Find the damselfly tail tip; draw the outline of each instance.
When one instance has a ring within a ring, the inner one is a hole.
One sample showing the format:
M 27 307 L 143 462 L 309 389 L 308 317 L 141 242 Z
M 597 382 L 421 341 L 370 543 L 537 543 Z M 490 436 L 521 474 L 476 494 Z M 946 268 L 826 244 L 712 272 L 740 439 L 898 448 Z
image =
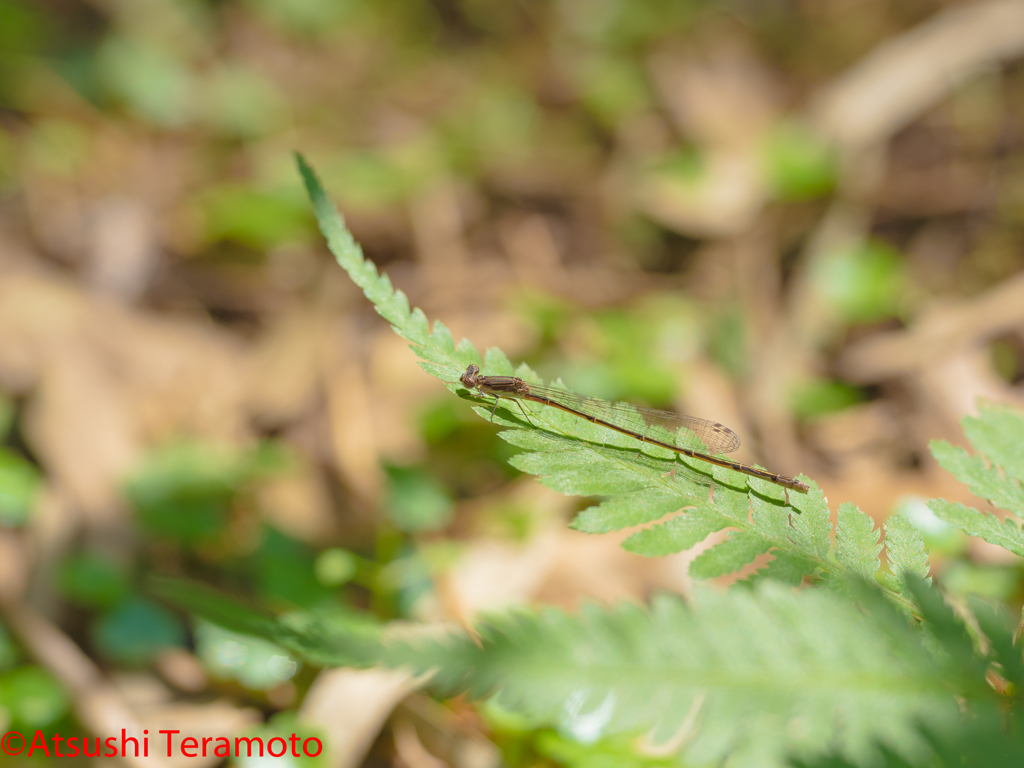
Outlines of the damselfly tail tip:
M 807 484 L 794 478 L 786 478 L 785 486 L 802 493 L 808 493 L 811 487 Z

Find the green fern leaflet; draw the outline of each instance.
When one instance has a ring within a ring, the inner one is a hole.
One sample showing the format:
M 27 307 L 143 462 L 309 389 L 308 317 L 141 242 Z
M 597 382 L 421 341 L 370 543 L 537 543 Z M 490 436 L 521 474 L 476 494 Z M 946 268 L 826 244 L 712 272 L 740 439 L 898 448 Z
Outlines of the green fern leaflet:
M 691 465 L 667 450 L 639 444 L 631 438 L 551 408 L 535 409 L 528 422 L 516 406 L 502 400 L 492 421 L 506 428 L 499 436 L 524 451 L 510 461 L 518 470 L 537 476 L 544 485 L 565 494 L 606 497 L 604 501 L 580 513 L 571 526 L 583 532 L 600 533 L 647 525 L 625 540 L 623 547 L 640 555 L 661 556 L 688 549 L 715 531 L 733 530 L 723 542 L 700 554 L 690 572 L 703 579 L 738 571 L 764 552 L 774 557 L 754 578 L 772 578 L 796 585 L 806 576 L 820 576 L 835 584 L 852 574 L 872 579 L 879 570 L 878 535 L 870 518 L 853 505 L 842 506 L 834 550 L 830 541 L 833 532 L 828 505 L 813 480 L 809 494 L 789 494 L 775 485 L 722 468 Z M 429 331 L 427 319 L 364 256 L 313 172 L 300 155 L 297 160 L 323 234 L 336 258 L 399 336 L 409 341 L 424 370 L 443 381 L 450 391 L 479 404 L 457 381 L 468 365 L 479 364 L 487 374 L 520 376 L 528 382 L 541 383 L 535 373 L 525 366 L 514 368 L 502 351 L 490 348 L 483 358 L 468 339 L 456 346 L 449 330 L 437 321 Z M 927 558 L 920 537 L 915 538 L 899 520 L 886 525 L 888 538 L 899 545 L 889 561 L 902 564 L 896 571 L 927 575 Z M 899 578 L 887 578 L 884 583 L 906 607 L 910 607 Z M 490 403 L 474 408 L 482 417 L 491 418 Z

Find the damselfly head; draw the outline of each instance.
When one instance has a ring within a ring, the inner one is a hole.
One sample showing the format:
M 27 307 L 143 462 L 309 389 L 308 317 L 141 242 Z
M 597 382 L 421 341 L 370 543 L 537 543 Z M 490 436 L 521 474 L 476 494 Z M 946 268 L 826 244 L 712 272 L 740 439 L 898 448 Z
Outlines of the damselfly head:
M 464 374 L 460 378 L 461 383 L 470 389 L 476 388 L 478 383 L 477 376 L 480 370 L 478 366 L 474 364 L 470 364 L 467 368 Z

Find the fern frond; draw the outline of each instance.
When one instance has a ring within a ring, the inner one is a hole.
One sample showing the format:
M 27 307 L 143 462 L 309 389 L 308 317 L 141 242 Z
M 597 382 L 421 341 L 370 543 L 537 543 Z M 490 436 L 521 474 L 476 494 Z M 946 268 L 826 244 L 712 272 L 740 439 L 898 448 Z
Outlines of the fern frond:
M 908 575 L 917 579 L 928 579 L 929 561 L 923 536 L 905 517 L 894 515 L 887 520 L 884 526 L 885 534 L 886 552 L 891 573 L 884 581 L 893 589 L 899 589 Z
M 1024 536 L 1020 524 L 1010 518 L 1000 520 L 995 516 L 957 502 L 952 502 L 942 499 L 933 499 L 927 504 L 938 518 L 972 536 L 979 537 L 990 543 L 998 545 L 1015 554 L 1024 556 Z
M 925 748 L 916 728 L 923 725 L 946 730 L 957 722 L 960 704 L 993 701 L 994 695 L 984 682 L 985 659 L 977 658 L 960 622 L 920 580 L 911 584 L 938 641 L 935 647 L 921 643 L 921 633 L 867 583 L 847 588 L 859 601 L 825 590 L 798 590 L 766 580 L 748 590 L 698 590 L 692 607 L 669 595 L 655 600 L 648 612 L 636 606 L 587 607 L 575 616 L 553 609 L 495 617 L 478 627 L 476 640 L 461 632 L 439 633 L 435 627 L 406 628 L 401 634 L 377 633 L 375 642 L 315 616 L 289 616 L 282 629 L 269 630 L 261 620 L 249 624 L 286 647 L 326 664 L 380 665 L 433 675 L 430 683 L 441 695 L 497 696 L 504 706 L 588 741 L 616 733 L 654 733 L 657 741 L 671 738 L 688 722 L 696 724 L 683 745 L 686 764 L 719 764 L 728 757 L 732 766 L 782 766 L 786 755 L 818 756 L 833 748 L 856 765 L 871 765 L 878 743 L 907 756 Z M 188 604 L 188 591 L 177 591 L 177 599 Z M 1003 628 L 1000 645 L 1013 647 Z M 203 598 L 198 607 L 208 612 L 211 603 Z
M 982 455 L 971 455 L 964 449 L 940 440 L 930 442 L 929 449 L 941 466 L 967 485 L 975 496 L 990 501 L 997 506 L 1011 512 L 1019 517 L 1024 517 L 1024 489 L 1012 482 L 1007 482 L 1006 478 L 997 465 L 988 463 Z
M 931 441 L 930 450 L 941 466 L 967 485 L 973 494 L 1011 513 L 1018 518 L 1024 518 L 1024 414 L 1006 407 L 989 404 L 980 404 L 978 417 L 964 417 L 963 424 L 965 434 L 978 455 L 973 455 L 944 441 Z M 1024 536 L 1020 524 L 1011 519 L 1000 520 L 992 515 L 965 505 L 934 498 L 927 505 L 940 519 L 972 536 L 977 536 L 1017 554 L 1024 555 Z
M 863 514 L 837 535 L 843 552 L 836 557 L 830 552 L 831 516 L 822 492 L 812 482 L 809 494 L 787 493 L 782 489 L 762 480 L 678 456 L 674 452 L 647 444 L 553 408 L 525 404 L 529 418 L 520 409 L 521 403 L 502 399 L 494 411 L 492 402 L 474 407 L 477 413 L 503 427 L 501 438 L 524 451 L 510 459 L 514 467 L 536 476 L 545 486 L 566 494 L 608 497 L 580 514 L 572 525 L 579 531 L 602 533 L 640 525 L 650 526 L 628 537 L 623 547 L 642 555 L 666 555 L 689 548 L 713 532 L 729 528 L 736 529 L 723 543 L 707 551 L 694 564 L 694 575 L 712 576 L 737 571 L 761 553 L 770 552 L 774 558 L 758 575 L 797 584 L 805 576 L 818 574 L 837 584 L 850 573 L 871 577 L 877 568 L 877 552 L 870 556 L 879 536 Z M 321 228 L 336 259 L 401 337 L 409 341 L 424 370 L 445 382 L 448 389 L 477 404 L 487 402 L 463 390 L 457 379 L 469 364 L 480 364 L 487 373 L 518 376 L 537 384 L 538 377 L 524 365 L 516 370 L 500 350 L 489 349 L 482 363 L 475 347 L 466 339 L 456 346 L 449 330 L 438 321 L 428 333 L 428 320 L 365 259 L 310 167 L 298 156 L 298 163 Z M 888 585 L 901 601 L 901 582 L 894 580 Z M 852 521 L 857 516 L 848 508 L 842 519 Z
M 837 560 L 851 572 L 871 580 L 879 569 L 879 556 L 882 546 L 879 542 L 879 532 L 875 530 L 873 520 L 852 503 L 842 503 L 837 510 L 838 519 L 836 533 L 837 546 L 836 553 Z

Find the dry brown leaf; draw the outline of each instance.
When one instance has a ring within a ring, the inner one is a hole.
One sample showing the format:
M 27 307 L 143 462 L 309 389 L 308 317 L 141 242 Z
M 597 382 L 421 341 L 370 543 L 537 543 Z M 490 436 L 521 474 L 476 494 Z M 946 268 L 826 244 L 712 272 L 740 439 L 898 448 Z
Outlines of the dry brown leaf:
M 393 737 L 399 764 L 407 768 L 446 768 L 449 764 L 428 751 L 420 739 L 412 722 L 406 717 L 396 718 L 393 728 Z
M 700 176 L 692 179 L 675 178 L 662 173 L 649 174 L 636 182 L 633 195 L 636 207 L 668 228 L 693 237 L 720 238 L 740 234 L 752 225 L 767 199 L 767 190 L 759 169 L 755 149 L 751 148 L 709 151 L 704 159 Z
M 11 270 L 0 283 L 0 381 L 11 392 L 32 392 L 25 418 L 26 437 L 55 482 L 68 493 L 73 504 L 82 508 L 93 524 L 118 521 L 117 485 L 135 464 L 145 446 L 183 433 L 214 440 L 241 440 L 248 435 L 237 344 L 217 329 L 185 319 L 163 320 L 81 292 L 57 277 L 39 271 Z
M 361 764 L 367 752 L 396 705 L 420 685 L 410 674 L 398 671 L 333 669 L 323 671 L 308 692 L 299 713 L 300 720 L 318 727 L 324 734 L 324 761 L 327 768 L 353 768 Z
M 692 582 L 686 574 L 686 566 L 693 556 L 689 551 L 662 558 L 648 558 L 623 550 L 620 545 L 635 529 L 597 535 L 562 529 L 557 541 L 558 556 L 552 568 L 545 573 L 545 579 L 535 597 L 537 601 L 574 609 L 582 602 L 595 599 L 607 604 L 613 604 L 620 601 L 641 602 L 647 599 L 653 591 L 662 590 L 685 593 Z
M 316 545 L 332 539 L 337 534 L 337 520 L 334 514 L 334 506 L 324 476 L 307 465 L 283 475 L 264 479 L 259 486 L 259 506 L 262 516 L 275 527 L 290 536 Z
M 915 401 L 923 406 L 940 420 L 945 419 L 946 427 L 941 434 L 952 432 L 958 439 L 960 431 L 959 425 L 964 416 L 977 414 L 978 400 L 1001 403 L 1011 407 L 1024 408 L 1024 394 L 997 375 L 993 367 L 991 357 L 984 348 L 975 347 L 967 350 L 952 351 L 948 357 L 934 361 L 910 380 L 916 391 Z
M 189 765 L 204 768 L 221 764 L 224 759 L 213 754 L 216 742 L 210 742 L 206 758 L 200 750 L 196 757 L 188 757 L 180 752 L 181 739 L 191 737 L 202 743 L 205 738 L 226 738 L 234 747 L 234 738 L 241 735 L 262 721 L 259 711 L 249 708 L 240 708 L 227 701 L 218 701 L 205 704 L 171 703 L 144 708 L 138 714 L 139 723 L 150 732 L 151 756 L 157 748 L 162 756 L 167 754 L 167 738 L 171 739 L 173 757 L 161 761 L 168 768 L 184 768 Z M 177 730 L 181 733 L 172 735 L 158 734 L 160 730 Z
M 450 592 L 452 609 L 457 604 L 460 616 L 471 617 L 478 612 L 496 610 L 532 602 L 560 555 L 559 549 L 561 522 L 554 522 L 533 534 L 522 544 L 498 540 L 478 540 L 466 545 L 457 565 L 449 573 L 444 585 Z
M 21 534 L 12 530 L 6 530 L 0 529 L 0 602 L 12 602 L 22 599 L 28 584 L 29 570 L 28 553 Z
M 875 334 L 847 348 L 839 360 L 839 371 L 846 380 L 859 383 L 874 383 L 918 372 L 959 351 L 979 344 L 998 334 L 1024 327 L 1024 274 L 1018 274 L 976 297 L 957 303 L 934 304 L 922 312 L 908 329 Z
M 50 477 L 69 493 L 75 505 L 81 508 L 93 523 L 103 525 L 112 523 L 121 518 L 116 491 L 118 484 L 139 458 L 141 447 L 121 381 L 115 378 L 90 351 L 70 344 L 66 350 L 48 360 L 43 368 L 40 385 L 31 400 L 25 416 L 25 435 Z
M 368 501 L 377 500 L 383 487 L 384 476 L 381 468 L 377 434 L 379 428 L 374 419 L 374 402 L 368 381 L 360 363 L 361 355 L 355 354 L 356 344 L 353 330 L 339 323 L 327 346 L 323 371 L 324 387 L 327 395 L 329 426 L 335 462 L 342 477 L 357 495 Z
M 245 371 L 240 342 L 212 324 L 185 318 L 158 318 L 152 315 L 97 302 L 93 309 L 94 321 L 87 328 L 86 338 L 102 358 L 127 384 L 140 431 L 151 444 L 186 434 L 215 441 L 245 441 L 250 434 L 245 404 Z
M 252 413 L 263 424 L 274 426 L 293 420 L 312 406 L 319 384 L 319 375 L 325 343 L 329 335 L 331 319 L 326 313 L 299 307 L 272 318 L 268 329 L 258 341 L 250 356 L 246 378 L 249 389 L 247 399 Z
M 930 107 L 944 98 L 961 82 L 981 70 L 1024 53 L 1024 4 L 1016 0 L 994 0 L 957 6 L 941 12 L 924 23 L 881 45 L 859 62 L 821 94 L 812 110 L 812 118 L 822 133 L 848 151 L 856 152 L 870 146 L 887 142 L 894 134 Z
M 98 201 L 90 207 L 91 236 L 87 253 L 87 263 L 84 274 L 87 283 L 106 295 L 129 301 L 136 299 L 145 291 L 155 270 L 158 256 L 154 216 L 148 207 L 139 199 L 114 197 Z
M 27 393 L 39 379 L 45 364 L 67 344 L 67 340 L 89 321 L 86 305 L 72 286 L 62 281 L 47 279 L 31 269 L 7 266 L 0 282 L 0 359 L 0 385 L 9 392 L 19 394 Z
M 743 148 L 759 141 L 777 114 L 779 88 L 769 75 L 769 67 L 756 60 L 750 52 L 730 43 L 725 43 L 712 50 L 710 57 L 701 60 L 688 53 L 665 51 L 656 54 L 650 58 L 650 71 L 661 99 L 679 130 L 703 146 Z
M 182 648 L 168 648 L 159 654 L 154 663 L 154 667 L 164 680 L 179 690 L 189 693 L 197 693 L 206 689 L 209 683 L 208 675 L 202 664 L 194 654 Z

